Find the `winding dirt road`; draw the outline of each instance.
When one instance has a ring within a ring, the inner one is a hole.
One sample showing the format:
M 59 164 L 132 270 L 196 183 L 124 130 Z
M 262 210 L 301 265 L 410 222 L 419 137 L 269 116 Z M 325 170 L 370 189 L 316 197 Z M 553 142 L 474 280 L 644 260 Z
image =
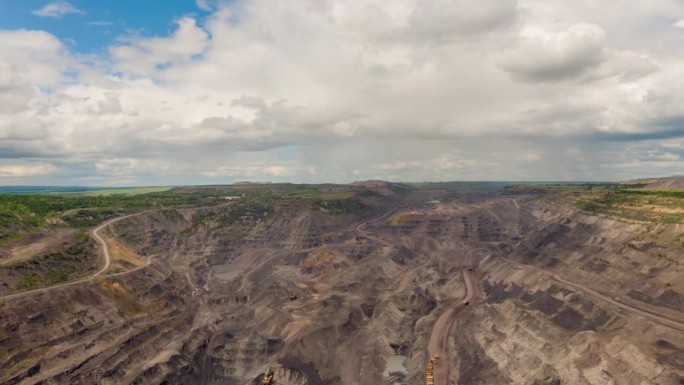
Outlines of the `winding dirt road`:
M 431 332 L 428 344 L 428 358 L 439 356 L 439 363 L 435 366 L 433 374 L 434 375 L 435 385 L 449 385 L 449 370 L 448 339 L 450 330 L 458 314 L 469 304 L 479 297 L 475 274 L 473 270 L 477 263 L 472 255 L 469 262 L 465 263 L 462 272 L 466 287 L 466 296 L 460 301 L 443 313 L 436 321 Z M 387 246 L 393 246 L 393 244 L 366 231 L 365 226 L 372 222 L 378 221 L 388 216 L 399 209 L 401 207 L 397 207 L 389 211 L 378 217 L 362 223 L 356 226 L 356 231 L 365 237 Z
M 111 263 L 111 259 L 108 246 L 105 240 L 100 236 L 99 231 L 108 226 L 121 220 L 136 216 L 143 214 L 144 213 L 135 213 L 112 219 L 100 225 L 91 231 L 91 235 L 101 246 L 104 259 L 105 263 L 102 269 L 92 275 L 91 277 L 95 277 L 103 273 L 110 267 Z
M 394 208 L 377 217 L 361 223 L 356 226 L 355 230 L 364 237 L 368 238 L 384 245 L 385 246 L 393 246 L 393 244 L 384 239 L 378 237 L 366 231 L 365 228 L 366 225 L 380 220 L 384 218 L 397 211 L 397 210 L 403 206 L 398 206 Z
M 440 357 L 437 364 L 435 365 L 433 374 L 434 376 L 435 385 L 448 385 L 449 381 L 450 367 L 448 349 L 448 342 L 449 332 L 457 316 L 466 306 L 479 296 L 475 276 L 473 272 L 470 268 L 463 268 L 462 272 L 466 287 L 466 295 L 463 300 L 459 302 L 445 312 L 438 318 L 433 327 L 428 344 L 428 358 Z
M 0 297 L 0 301 L 13 299 L 33 294 L 49 291 L 90 281 L 97 278 L 109 268 L 111 264 L 111 258 L 108 246 L 105 240 L 99 233 L 100 230 L 112 224 L 121 220 L 146 213 L 147 212 L 139 212 L 141 213 L 130 214 L 112 219 L 103 223 L 91 231 L 91 236 L 100 244 L 105 262 L 103 267 L 99 271 L 88 277 L 74 281 L 32 290 Z M 149 266 L 155 256 L 150 256 L 148 259 L 146 264 L 139 266 L 133 269 L 122 272 L 109 275 L 108 277 L 112 277 L 132 272 Z

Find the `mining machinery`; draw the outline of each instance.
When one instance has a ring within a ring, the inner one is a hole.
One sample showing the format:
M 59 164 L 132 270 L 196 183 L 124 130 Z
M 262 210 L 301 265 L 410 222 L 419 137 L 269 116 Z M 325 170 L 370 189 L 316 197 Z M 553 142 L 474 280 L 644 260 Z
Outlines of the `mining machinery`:
M 273 370 L 269 368 L 268 372 L 263 376 L 262 380 L 262 384 L 265 385 L 272 385 L 273 381 Z
M 426 384 L 429 385 L 434 385 L 434 376 L 433 371 L 435 363 L 435 359 L 431 359 L 429 363 L 426 368 Z

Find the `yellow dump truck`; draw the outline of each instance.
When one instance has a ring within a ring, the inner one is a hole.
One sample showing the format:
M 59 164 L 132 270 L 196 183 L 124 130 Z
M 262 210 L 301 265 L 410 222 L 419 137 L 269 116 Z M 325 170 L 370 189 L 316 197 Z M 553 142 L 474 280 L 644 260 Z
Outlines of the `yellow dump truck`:
M 434 361 L 430 359 L 430 363 L 427 365 L 426 372 L 426 384 L 429 385 L 434 385 L 434 377 L 433 373 L 434 365 Z
M 262 384 L 265 385 L 271 385 L 273 381 L 273 371 L 269 369 L 269 370 L 264 376 L 262 380 Z

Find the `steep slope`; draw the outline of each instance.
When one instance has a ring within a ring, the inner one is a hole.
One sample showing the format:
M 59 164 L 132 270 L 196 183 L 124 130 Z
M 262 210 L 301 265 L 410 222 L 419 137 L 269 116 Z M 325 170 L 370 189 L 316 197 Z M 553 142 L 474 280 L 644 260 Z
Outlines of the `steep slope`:
M 626 185 L 639 185 L 651 189 L 684 189 L 684 176 L 670 176 L 672 177 L 639 179 L 622 182 L 621 184 Z
M 117 223 L 111 232 L 141 255 L 153 258 L 149 267 L 58 290 L 0 302 L 1 313 L 11 315 L 0 320 L 0 381 L 5 384 L 244 384 L 256 382 L 270 366 L 275 372 L 276 384 L 423 384 L 431 335 L 439 332 L 450 381 L 457 384 L 637 384 L 680 385 L 684 379 L 684 335 L 677 325 L 684 325 L 681 241 L 684 225 L 636 224 L 579 213 L 570 206 L 536 195 L 500 195 L 488 193 L 422 205 L 402 206 L 367 207 L 331 214 L 329 206 L 309 202 L 233 203 L 218 206 L 157 211 Z M 436 320 L 457 307 L 457 311 L 443 328 Z M 468 306 L 459 302 L 475 290 Z M 473 277 L 468 288 L 464 282 L 464 274 Z M 658 322 L 657 316 L 672 320 L 670 324 Z

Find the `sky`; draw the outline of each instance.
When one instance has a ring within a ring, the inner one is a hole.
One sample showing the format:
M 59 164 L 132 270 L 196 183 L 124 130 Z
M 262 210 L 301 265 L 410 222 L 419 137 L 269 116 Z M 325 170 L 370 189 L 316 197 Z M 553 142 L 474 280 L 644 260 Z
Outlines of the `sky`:
M 560 0 L 177 0 L 155 1 L 109 0 L 88 1 L 0 0 L 0 185 L 52 185 L 123 186 L 217 184 L 250 181 L 318 183 L 378 179 L 396 181 L 496 180 L 513 181 L 617 181 L 642 177 L 684 174 L 684 2 L 680 0 Z

